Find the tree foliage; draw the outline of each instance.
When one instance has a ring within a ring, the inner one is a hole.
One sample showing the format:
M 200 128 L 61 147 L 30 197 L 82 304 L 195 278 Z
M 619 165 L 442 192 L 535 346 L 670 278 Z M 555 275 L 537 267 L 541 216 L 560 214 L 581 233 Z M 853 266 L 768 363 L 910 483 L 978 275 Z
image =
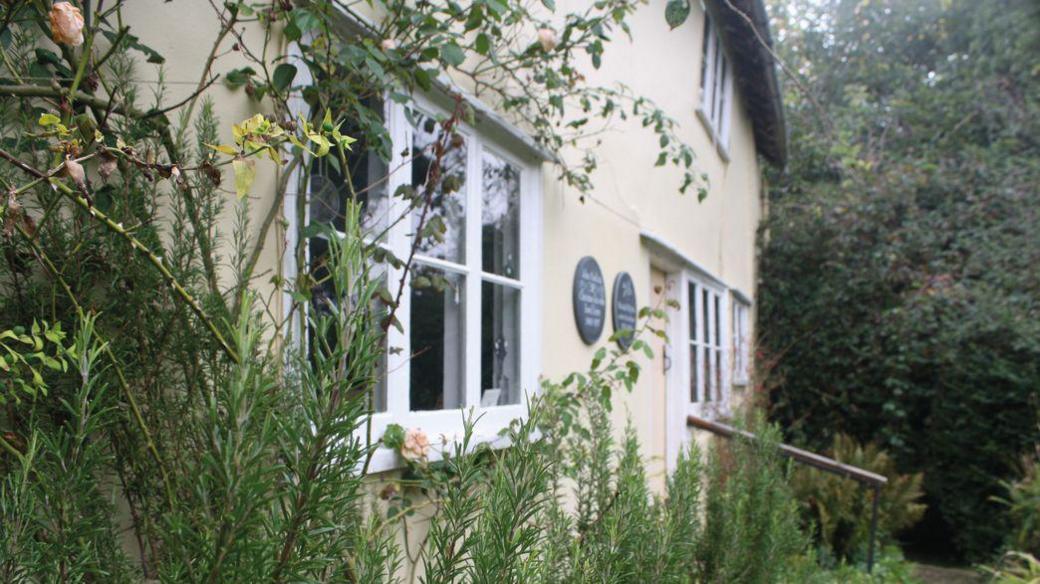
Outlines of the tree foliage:
M 903 472 L 923 472 L 932 531 L 946 534 L 960 553 L 974 558 L 991 552 L 1006 532 L 1005 513 L 991 500 L 1025 448 L 1037 438 L 1036 401 L 1040 380 L 1040 238 L 1036 203 L 1040 181 L 1040 8 L 1024 0 L 977 2 L 958 0 L 893 1 L 774 2 L 779 45 L 787 66 L 801 81 L 788 84 L 787 99 L 791 154 L 789 167 L 772 175 L 771 214 L 762 232 L 761 317 L 765 350 L 777 358 L 772 396 L 773 415 L 798 439 L 823 449 L 835 432 L 847 432 L 862 441 L 875 441 L 894 454 Z

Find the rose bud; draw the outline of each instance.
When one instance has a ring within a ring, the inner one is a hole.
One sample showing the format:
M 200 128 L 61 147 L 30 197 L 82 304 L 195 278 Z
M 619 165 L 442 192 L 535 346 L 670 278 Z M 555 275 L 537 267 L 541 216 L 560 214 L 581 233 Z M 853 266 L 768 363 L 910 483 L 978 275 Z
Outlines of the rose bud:
M 539 28 L 537 32 L 538 37 L 538 41 L 545 52 L 551 52 L 557 45 L 557 39 L 556 32 L 550 28 L 546 27 L 544 28 Z
M 51 9 L 49 15 L 52 37 L 55 43 L 72 46 L 79 46 L 84 42 L 83 31 L 84 19 L 80 9 L 68 2 L 55 2 Z

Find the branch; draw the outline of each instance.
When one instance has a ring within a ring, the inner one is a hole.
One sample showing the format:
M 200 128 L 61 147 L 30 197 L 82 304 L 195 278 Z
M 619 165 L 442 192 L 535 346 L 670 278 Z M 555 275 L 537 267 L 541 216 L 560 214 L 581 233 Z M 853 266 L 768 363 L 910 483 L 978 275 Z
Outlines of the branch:
M 160 470 L 169 507 L 172 511 L 174 507 L 173 491 L 168 473 L 150 432 L 144 420 L 139 407 L 133 395 L 122 369 L 111 348 L 111 344 L 105 341 L 102 335 L 95 330 L 94 335 L 103 346 L 106 355 L 112 364 L 124 394 L 129 404 L 136 424 L 144 437 L 147 449 L 152 456 Z M 39 260 L 56 279 L 63 290 L 80 314 L 86 314 L 68 283 L 64 279 L 55 265 L 22 226 L 15 224 L 16 228 Z
M 102 110 L 109 108 L 114 112 L 125 116 L 142 117 L 144 113 L 80 91 L 68 96 L 59 88 L 36 85 L 0 85 L 0 95 L 8 95 L 18 97 L 63 98 L 67 97 L 85 105 Z
M 51 182 L 61 193 L 74 202 L 110 230 L 124 239 L 156 268 L 176 293 L 181 298 L 203 323 L 227 355 L 236 363 L 240 363 L 240 358 L 214 323 L 208 316 L 191 293 L 187 291 L 166 266 L 164 261 L 118 223 L 99 210 L 80 194 L 61 182 Z M 47 174 L 28 165 L 1 148 L 0 157 L 7 160 L 25 172 L 37 178 L 46 178 Z
M 828 131 L 833 135 L 834 131 L 833 123 L 830 119 L 825 108 L 817 101 L 815 97 L 770 45 L 763 36 L 750 17 L 732 4 L 731 0 L 723 0 L 727 7 L 741 18 L 751 29 L 760 45 L 766 50 L 781 69 L 792 81 L 803 95 L 807 98 L 817 111 Z

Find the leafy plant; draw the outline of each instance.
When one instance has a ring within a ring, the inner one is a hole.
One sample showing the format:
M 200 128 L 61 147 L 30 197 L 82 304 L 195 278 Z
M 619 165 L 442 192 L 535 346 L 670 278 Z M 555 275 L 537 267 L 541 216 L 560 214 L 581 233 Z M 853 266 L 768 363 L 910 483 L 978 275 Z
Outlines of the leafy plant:
M 1016 481 L 1003 483 L 1006 490 L 1006 497 L 997 497 L 996 501 L 1006 506 L 1012 522 L 1012 528 L 1007 541 L 1008 548 L 1035 555 L 1040 552 L 1040 472 L 1036 454 L 1023 458 L 1021 477 Z
M 736 582 L 761 583 L 778 581 L 794 560 L 805 553 L 809 541 L 800 528 L 797 505 L 787 481 L 788 465 L 778 452 L 779 430 L 753 417 L 751 429 L 760 437 L 756 440 L 734 439 L 725 443 L 716 443 L 711 452 L 707 479 L 704 532 L 699 540 L 697 553 L 700 582 Z
M 880 550 L 872 572 L 867 573 L 862 562 L 850 563 L 843 561 L 831 567 L 822 567 L 815 555 L 809 554 L 792 563 L 779 582 L 798 584 L 922 584 L 923 580 L 915 575 L 912 563 L 905 560 L 898 547 L 889 546 Z
M 66 372 L 69 366 L 65 360 L 63 342 L 65 338 L 60 322 L 52 326 L 45 322 L 41 324 L 34 321 L 28 332 L 22 327 L 0 331 L 0 370 L 3 374 L 4 391 L 0 393 L 0 406 L 10 400 L 19 401 L 24 398 L 34 398 L 39 394 L 46 395 L 47 385 L 42 372 L 47 369 L 60 372 Z
M 1040 561 L 1030 553 L 1012 551 L 1005 554 L 998 567 L 985 569 L 991 575 L 993 584 L 1035 584 L 1040 581 Z
M 759 312 L 764 352 L 776 359 L 770 416 L 784 427 L 789 440 L 819 451 L 829 447 L 837 431 L 879 446 L 893 458 L 900 473 L 924 473 L 926 512 L 917 530 L 946 538 L 953 556 L 986 559 L 1001 545 L 1010 527 L 1007 511 L 991 499 L 1003 494 L 1000 482 L 1014 479 L 1017 458 L 1037 443 L 1036 389 L 1040 384 L 1040 284 L 1035 275 L 1040 217 L 1033 202 L 1040 182 L 1040 151 L 1034 138 L 1039 132 L 1040 79 L 1033 63 L 1040 46 L 1035 30 L 1037 3 L 1021 0 L 984 2 L 931 0 L 917 2 L 832 0 L 824 2 L 773 2 L 779 53 L 799 81 L 787 86 L 785 118 L 791 131 L 789 167 L 770 176 L 770 215 L 762 229 L 763 252 Z
M 857 485 L 846 478 L 809 467 L 800 467 L 794 472 L 792 488 L 822 547 L 841 560 L 860 559 L 864 557 L 869 544 L 872 498 L 870 490 Z M 921 502 L 923 474 L 902 475 L 897 472 L 894 461 L 875 444 L 861 445 L 849 436 L 837 434 L 827 455 L 840 462 L 885 476 L 889 480 L 881 489 L 878 516 L 878 537 L 884 540 L 913 525 L 922 517 L 926 507 Z

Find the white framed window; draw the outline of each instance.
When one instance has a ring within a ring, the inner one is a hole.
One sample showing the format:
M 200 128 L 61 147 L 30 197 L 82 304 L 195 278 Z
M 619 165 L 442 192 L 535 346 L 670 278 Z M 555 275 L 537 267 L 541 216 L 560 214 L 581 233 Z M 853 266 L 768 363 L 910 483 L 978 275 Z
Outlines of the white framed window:
M 750 382 L 751 345 L 750 330 L 751 307 L 749 303 L 734 294 L 731 299 L 732 313 L 731 321 L 732 327 L 732 383 L 736 385 L 747 386 Z
M 725 288 L 703 279 L 691 276 L 687 278 L 684 305 L 686 316 L 685 344 L 689 413 L 700 416 L 710 416 L 728 412 L 730 388 L 729 377 L 726 371 L 729 365 L 729 342 Z
M 357 143 L 349 159 L 351 179 L 363 207 L 364 234 L 403 260 L 408 259 L 419 225 L 440 220 L 446 227 L 443 239 L 423 238 L 417 247 L 396 314 L 402 326 L 389 328 L 383 378 L 375 390 L 371 438 L 377 441 L 390 423 L 424 430 L 435 448 L 461 435 L 464 417 L 473 410 L 478 440 L 492 441 L 511 420 L 527 415 L 527 396 L 538 391 L 538 315 L 540 264 L 540 166 L 522 160 L 474 127 L 460 123 L 455 138 L 442 139 L 444 111 L 428 99 L 417 97 L 408 106 L 389 101 L 383 106 L 384 122 L 390 137 L 389 160 L 380 159 L 366 144 Z M 336 216 L 349 195 L 342 174 L 325 164 L 315 164 L 304 206 L 307 222 L 322 221 L 341 229 Z M 442 188 L 432 193 L 432 203 L 425 210 L 391 194 L 409 185 L 422 194 L 439 145 L 448 144 L 441 157 L 441 185 L 450 180 L 459 187 L 451 193 Z M 319 258 L 327 243 L 315 236 L 306 242 L 309 269 L 320 269 Z M 395 453 L 381 450 L 373 456 L 371 471 L 391 469 L 400 463 Z M 402 269 L 387 266 L 383 273 L 394 295 Z M 300 200 L 286 196 L 287 216 Z M 286 273 L 292 275 L 295 267 L 287 257 Z
M 717 29 L 709 15 L 705 14 L 700 77 L 700 96 L 697 114 L 707 128 L 712 138 L 724 156 L 728 149 L 731 113 L 733 101 L 733 72 Z

